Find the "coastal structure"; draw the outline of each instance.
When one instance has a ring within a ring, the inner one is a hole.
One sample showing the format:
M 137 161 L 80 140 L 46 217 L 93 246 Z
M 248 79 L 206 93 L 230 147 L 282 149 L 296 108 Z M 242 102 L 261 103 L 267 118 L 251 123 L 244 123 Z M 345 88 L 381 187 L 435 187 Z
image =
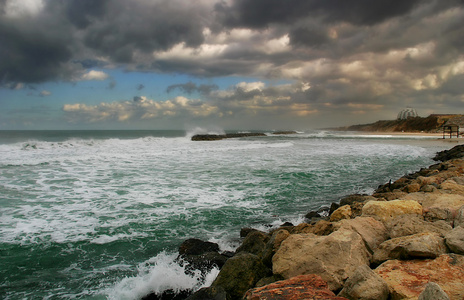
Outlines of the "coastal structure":
M 406 120 L 411 117 L 418 117 L 417 111 L 413 108 L 412 108 L 409 107 L 402 110 L 398 113 L 397 120 Z
M 453 117 L 446 121 L 446 122 L 443 126 L 443 138 L 445 138 L 449 135 L 450 139 L 454 136 L 458 137 L 464 134 L 464 116 L 462 115 L 458 115 Z

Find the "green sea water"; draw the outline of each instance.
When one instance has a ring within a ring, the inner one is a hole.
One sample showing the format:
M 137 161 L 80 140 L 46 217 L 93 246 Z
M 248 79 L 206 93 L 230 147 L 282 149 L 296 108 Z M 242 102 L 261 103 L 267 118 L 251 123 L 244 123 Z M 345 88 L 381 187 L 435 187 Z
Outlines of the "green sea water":
M 150 292 L 160 292 L 167 289 L 196 289 L 213 281 L 218 270 L 213 270 L 206 279 L 199 275 L 185 274 L 183 267 L 175 262 L 177 247 L 186 238 L 194 237 L 219 243 L 221 250 L 232 250 L 239 244 L 239 228 L 250 227 L 266 230 L 288 221 L 296 224 L 303 221 L 306 213 L 337 201 L 343 196 L 354 193 L 371 193 L 378 185 L 432 164 L 433 153 L 451 146 L 427 137 L 366 136 L 319 131 L 309 131 L 291 135 L 233 139 L 210 142 L 190 142 L 191 131 L 3 131 L 0 135 L 0 299 L 137 299 Z

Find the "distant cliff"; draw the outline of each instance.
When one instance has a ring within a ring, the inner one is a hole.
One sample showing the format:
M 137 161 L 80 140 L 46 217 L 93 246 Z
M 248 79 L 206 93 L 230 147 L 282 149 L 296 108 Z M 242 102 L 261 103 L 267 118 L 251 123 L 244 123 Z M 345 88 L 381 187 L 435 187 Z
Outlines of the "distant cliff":
M 433 133 L 442 131 L 442 126 L 449 120 L 460 115 L 431 115 L 427 117 L 411 117 L 405 120 L 381 120 L 374 123 L 368 124 L 353 125 L 349 126 L 336 128 L 336 130 L 351 131 L 360 131 L 383 132 L 428 132 Z

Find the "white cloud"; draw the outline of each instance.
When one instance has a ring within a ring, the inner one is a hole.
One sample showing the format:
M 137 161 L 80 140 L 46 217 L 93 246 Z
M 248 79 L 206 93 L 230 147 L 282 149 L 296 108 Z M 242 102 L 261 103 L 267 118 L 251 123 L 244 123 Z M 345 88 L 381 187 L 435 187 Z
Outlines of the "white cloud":
M 34 16 L 41 12 L 44 7 L 44 0 L 7 0 L 5 6 L 5 12 L 7 17 L 18 18 L 23 17 Z
M 51 92 L 46 90 L 42 90 L 39 95 L 43 97 L 48 96 L 50 96 L 52 93 Z
M 110 76 L 108 74 L 102 71 L 90 70 L 90 71 L 82 75 L 80 79 L 81 80 L 85 81 L 90 80 L 96 80 L 100 81 L 105 80 Z

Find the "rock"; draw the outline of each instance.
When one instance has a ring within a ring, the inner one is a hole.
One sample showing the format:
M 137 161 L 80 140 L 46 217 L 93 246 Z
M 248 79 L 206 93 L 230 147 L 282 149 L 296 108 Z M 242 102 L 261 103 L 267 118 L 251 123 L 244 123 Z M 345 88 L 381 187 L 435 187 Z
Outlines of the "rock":
M 226 292 L 228 300 L 233 299 L 241 299 L 247 290 L 255 286 L 256 283 L 262 278 L 271 275 L 270 270 L 264 265 L 259 257 L 253 254 L 242 252 L 229 259 L 225 264 L 210 287 L 218 289 L 222 288 Z
M 437 283 L 433 282 L 429 282 L 426 286 L 423 292 L 419 295 L 418 300 L 451 300 L 448 296 Z
M 416 182 L 413 182 L 405 186 L 403 190 L 407 193 L 412 193 L 417 192 L 421 189 L 421 185 L 420 184 Z
M 464 227 L 460 226 L 456 227 L 445 236 L 445 240 L 446 244 L 451 251 L 452 252 L 459 254 L 464 255 Z
M 356 194 L 352 194 L 341 199 L 340 202 L 340 206 L 348 205 L 352 205 L 353 203 L 360 202 L 364 203 L 365 202 L 372 200 L 376 200 L 375 197 L 370 196 L 368 195 Z
M 227 134 L 220 135 L 214 134 L 200 134 L 192 136 L 191 140 L 194 141 L 212 141 L 226 139 L 231 138 L 252 137 L 262 136 L 266 136 L 266 134 L 262 133 L 229 133 Z
M 141 300 L 182 300 L 187 298 L 191 293 L 192 292 L 187 290 L 181 291 L 167 290 L 161 293 L 162 294 L 151 293 L 141 298 Z
M 378 199 L 384 199 L 388 201 L 399 199 L 408 194 L 404 192 L 399 190 L 394 190 L 396 191 L 388 192 L 377 192 L 373 194 L 374 197 Z
M 348 300 L 345 298 L 336 296 L 334 293 L 327 288 L 327 283 L 319 276 L 312 274 L 310 275 L 302 275 L 293 277 L 289 279 L 280 281 L 261 287 L 250 290 L 245 295 L 244 300 L 286 300 L 309 299 L 326 300 Z
M 436 234 L 427 232 L 408 236 L 400 237 L 388 240 L 381 244 L 374 252 L 372 259 L 372 264 L 379 264 L 390 259 L 403 259 L 426 258 L 435 258 L 447 252 L 447 249 L 443 238 L 442 238 Z
M 359 234 L 362 238 L 367 248 L 371 253 L 382 243 L 388 238 L 388 233 L 386 228 L 382 222 L 378 221 L 371 217 L 356 217 L 358 218 L 347 220 L 343 220 L 338 223 L 338 229 L 345 229 L 353 231 Z
M 252 232 L 259 231 L 259 230 L 252 228 L 241 228 L 240 233 L 240 237 L 244 238 L 245 237 L 250 233 Z
M 460 158 L 464 157 L 464 145 L 458 145 L 448 150 L 444 150 L 439 152 L 438 151 L 436 155 L 433 159 L 436 161 L 446 161 L 452 159 Z
M 251 253 L 257 255 L 261 257 L 265 249 L 267 243 L 269 239 L 269 235 L 263 232 L 259 231 L 253 231 L 247 235 L 240 246 L 236 249 L 236 253 L 245 252 Z
M 218 244 L 210 242 L 205 242 L 201 240 L 193 238 L 185 241 L 180 245 L 179 250 L 179 254 L 182 255 L 200 255 L 209 252 L 218 252 L 219 248 Z
M 261 279 L 256 283 L 255 287 L 261 287 L 275 282 L 281 280 L 283 280 L 282 276 L 278 275 L 271 275 L 273 276 L 265 277 Z
M 305 218 L 310 221 L 314 218 L 314 219 L 318 219 L 322 217 L 321 216 L 318 212 L 315 211 L 311 211 L 305 215 Z
M 329 216 L 336 210 L 341 206 L 337 203 L 331 203 L 331 205 L 329 209 Z
M 360 299 L 365 300 L 387 300 L 389 295 L 389 291 L 388 286 L 384 280 L 378 275 L 369 267 L 365 265 L 360 265 L 355 271 L 346 281 L 342 290 L 338 295 L 339 296 L 354 300 Z
M 458 210 L 456 214 L 456 216 L 454 222 L 454 227 L 463 226 L 464 228 L 464 206 L 461 206 Z
M 434 282 L 440 285 L 443 290 L 448 294 L 451 300 L 460 300 L 464 299 L 464 256 L 453 254 L 446 254 L 434 259 L 427 259 L 403 261 L 399 260 L 391 260 L 387 261 L 374 270 L 378 275 L 384 279 L 389 287 L 392 300 L 403 299 L 416 299 L 424 289 L 429 282 Z
M 330 222 L 335 222 L 339 221 L 343 219 L 350 219 L 351 217 L 351 209 L 350 205 L 345 205 L 340 207 L 331 214 L 330 218 Z
M 275 253 L 279 248 L 281 244 L 290 234 L 287 230 L 281 229 L 274 232 L 269 240 L 266 245 L 263 253 L 262 258 L 263 263 L 267 266 L 272 267 L 272 258 Z
M 228 256 L 220 254 L 217 252 L 209 252 L 198 255 L 181 255 L 181 258 L 189 265 L 185 267 L 187 271 L 192 271 L 199 270 L 203 272 L 208 272 L 214 267 L 222 268 L 222 267 L 229 258 Z
M 453 228 L 449 224 L 444 221 L 429 222 L 425 221 L 422 217 L 418 216 L 412 216 L 404 215 L 396 218 L 386 224 L 386 226 L 390 235 L 390 238 L 394 238 L 411 235 L 419 233 L 428 232 L 435 233 L 443 237 Z
M 310 232 L 315 234 L 318 235 L 323 236 L 328 235 L 334 232 L 335 228 L 333 223 L 323 220 L 319 221 L 315 224 L 315 225 L 311 227 Z
M 391 201 L 370 201 L 365 204 L 362 210 L 362 216 L 370 216 L 376 219 L 385 223 L 401 215 L 422 215 L 422 206 L 418 202 L 411 200 L 393 200 Z
M 329 290 L 336 290 L 341 288 L 343 283 L 354 271 L 360 265 L 367 265 L 371 256 L 366 248 L 363 240 L 358 233 L 345 229 L 341 229 L 326 236 L 319 236 L 312 234 L 293 234 L 283 241 L 280 247 L 272 259 L 273 265 L 273 273 L 281 275 L 286 279 L 299 275 L 316 274 L 320 276 L 329 283 Z
M 206 288 L 203 288 L 192 294 L 192 295 L 185 299 L 186 300 L 227 300 L 227 296 L 226 293 L 222 287 L 210 287 Z

